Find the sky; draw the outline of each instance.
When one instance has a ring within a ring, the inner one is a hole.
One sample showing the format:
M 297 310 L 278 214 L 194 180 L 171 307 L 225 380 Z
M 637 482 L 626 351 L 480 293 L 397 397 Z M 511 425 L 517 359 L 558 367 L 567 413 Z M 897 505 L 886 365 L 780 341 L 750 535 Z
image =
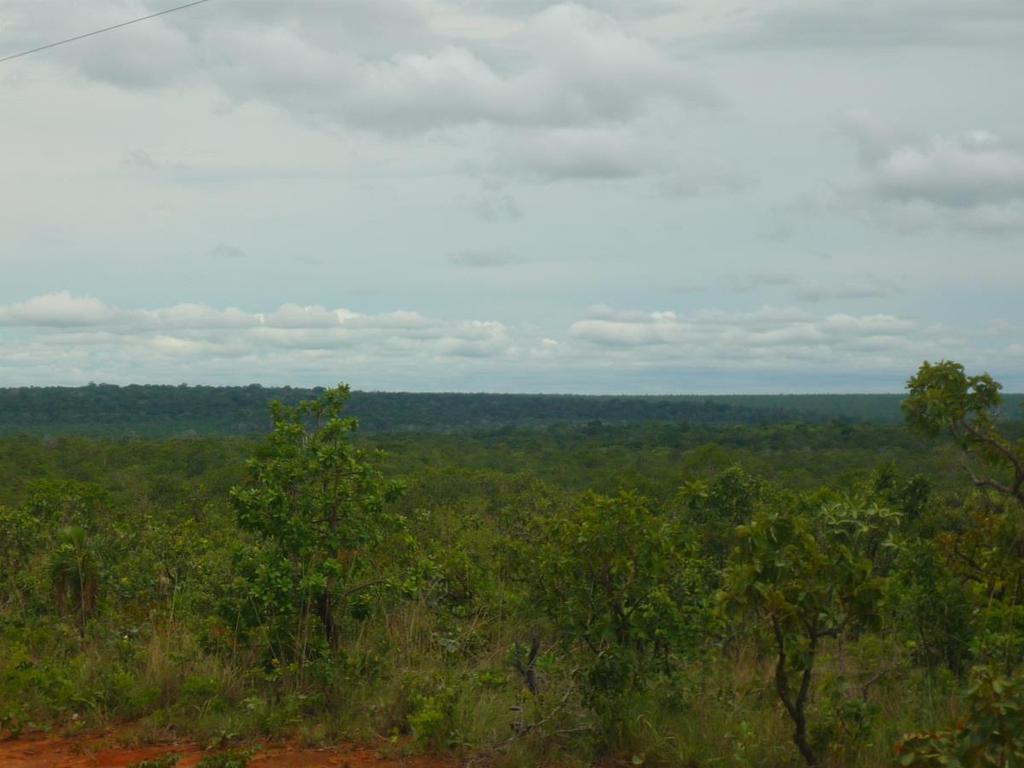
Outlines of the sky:
M 363 390 L 638 393 L 898 392 L 923 360 L 953 359 L 994 376 L 1011 390 L 1024 390 L 1024 4 L 1018 0 L 600 0 L 560 3 L 521 0 L 211 0 L 192 8 L 0 64 L 0 386 L 109 383 L 350 385 Z M 174 6 L 174 0 L 5 0 L 0 6 L 0 57 Z

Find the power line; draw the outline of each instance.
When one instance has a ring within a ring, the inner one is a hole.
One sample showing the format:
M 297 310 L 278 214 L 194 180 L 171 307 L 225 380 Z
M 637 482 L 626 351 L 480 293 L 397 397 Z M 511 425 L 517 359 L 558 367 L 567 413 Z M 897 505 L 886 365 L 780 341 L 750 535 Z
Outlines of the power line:
M 76 41 L 131 25 L 204 3 L 210 0 L 193 0 L 193 1 L 171 8 L 93 31 L 44 45 L 0 58 L 0 63 Z

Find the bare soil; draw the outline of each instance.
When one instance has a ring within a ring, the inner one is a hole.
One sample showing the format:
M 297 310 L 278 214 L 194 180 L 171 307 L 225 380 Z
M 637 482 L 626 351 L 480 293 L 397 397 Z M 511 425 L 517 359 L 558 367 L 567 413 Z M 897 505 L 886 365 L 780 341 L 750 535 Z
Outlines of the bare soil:
M 182 756 L 177 768 L 194 768 L 205 755 L 215 754 L 217 750 L 205 751 L 198 745 L 190 742 L 124 746 L 125 739 L 115 731 L 106 734 L 78 735 L 69 737 L 31 736 L 0 742 L 0 768 L 123 768 L 143 760 L 157 758 L 172 752 Z M 452 762 L 426 757 L 402 757 L 388 756 L 372 746 L 342 745 L 323 748 L 313 748 L 290 744 L 266 744 L 250 759 L 250 765 L 256 768 L 449 768 Z

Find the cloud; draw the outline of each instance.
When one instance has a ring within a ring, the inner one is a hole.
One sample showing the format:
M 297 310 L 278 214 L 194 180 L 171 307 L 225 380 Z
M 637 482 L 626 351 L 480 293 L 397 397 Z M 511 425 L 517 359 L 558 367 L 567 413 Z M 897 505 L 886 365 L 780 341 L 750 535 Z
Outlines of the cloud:
M 237 246 L 221 243 L 209 251 L 208 255 L 212 258 L 216 259 L 237 260 L 247 259 L 248 255 L 245 250 Z
M 641 176 L 658 170 L 660 166 L 659 158 L 653 147 L 645 143 L 632 129 L 618 128 L 568 128 L 541 130 L 520 134 L 508 141 L 498 153 L 497 166 L 507 173 L 520 173 L 528 177 L 541 180 L 590 179 L 617 179 Z
M 847 371 L 862 366 L 884 370 L 906 368 L 928 344 L 934 332 L 912 320 L 884 314 L 856 315 L 841 313 L 819 316 L 797 310 L 769 308 L 747 313 L 700 311 L 685 315 L 674 312 L 619 312 L 599 307 L 587 317 L 573 323 L 569 330 L 572 337 L 632 365 L 670 365 L 682 368 L 758 369 L 803 368 L 819 365 Z
M 681 391 L 680 376 L 700 373 L 746 382 L 747 391 L 759 391 L 768 378 L 802 382 L 792 389 L 813 390 L 815 381 L 871 376 L 895 389 L 924 357 L 952 357 L 966 362 L 1004 360 L 1021 329 L 1011 324 L 977 330 L 947 328 L 892 314 L 817 313 L 799 309 L 766 307 L 744 312 L 707 309 L 646 311 L 597 306 L 554 335 L 525 320 L 516 323 L 475 319 L 443 319 L 408 310 L 372 313 L 313 305 L 286 304 L 264 313 L 186 303 L 154 309 L 123 309 L 95 299 L 59 292 L 0 306 L 0 386 L 21 383 L 81 383 L 87 381 L 229 383 L 328 383 L 344 378 L 361 388 L 507 390 L 516 382 L 536 390 L 539 382 L 563 381 L 576 391 Z
M 183 304 L 157 309 L 121 309 L 92 298 L 81 298 L 63 290 L 0 307 L 0 328 L 28 329 L 39 344 L 62 345 L 70 341 L 81 346 L 118 344 L 127 348 L 138 346 L 181 354 L 207 354 L 219 350 L 227 354 L 254 353 L 263 345 L 299 350 L 329 349 L 341 346 L 370 345 L 378 347 L 383 355 L 404 352 L 412 342 L 421 356 L 465 355 L 470 348 L 475 356 L 502 354 L 514 343 L 505 326 L 497 322 L 471 321 L 446 322 L 411 311 L 396 311 L 368 314 L 342 308 L 330 309 L 316 305 L 283 304 L 272 312 L 252 313 L 233 308 L 219 309 L 197 304 Z
M 1024 227 L 1024 147 L 1003 140 L 989 131 L 977 130 L 958 135 L 916 136 L 894 130 L 870 114 L 854 113 L 848 117 L 847 132 L 857 142 L 865 183 L 864 192 L 887 209 L 886 213 L 908 224 L 924 225 L 944 222 L 956 226 L 980 230 L 1001 231 Z
M 732 275 L 726 281 L 729 286 L 738 293 L 751 293 L 765 289 L 785 291 L 795 299 L 801 302 L 820 302 L 830 300 L 846 300 L 882 298 L 897 293 L 899 286 L 895 281 L 884 279 L 874 275 L 837 275 L 827 283 L 823 281 L 816 281 L 795 273 L 785 272 L 745 272 Z
M 42 295 L 20 302 L 0 307 L 0 326 L 74 327 L 102 325 L 112 321 L 116 313 L 99 300 L 72 296 L 68 291 Z
M 187 34 L 168 20 L 134 24 L 127 33 L 110 32 L 117 37 L 99 36 L 49 50 L 44 55 L 47 62 L 58 62 L 73 68 L 87 78 L 116 83 L 125 89 L 140 89 L 179 82 L 190 77 L 196 62 L 196 52 Z M 65 4 L 30 0 L 10 0 L 3 5 L 4 52 L 28 49 L 116 24 L 144 15 L 152 10 L 137 0 L 102 0 L 98 2 Z
M 793 287 L 798 281 L 797 276 L 791 273 L 779 272 L 745 272 L 732 275 L 726 280 L 734 290 L 744 293 L 763 287 Z
M 502 251 L 480 250 L 469 250 L 451 254 L 448 259 L 453 266 L 472 268 L 485 268 L 505 266 L 516 263 L 518 259 L 511 254 Z
M 488 221 L 496 221 L 504 219 L 514 220 L 522 218 L 523 212 L 518 200 L 509 192 L 499 189 L 485 189 L 483 193 L 472 202 L 471 209 L 479 218 Z
M 91 78 L 128 88 L 178 83 L 184 79 L 209 80 L 233 101 L 261 100 L 293 112 L 386 133 L 404 134 L 479 123 L 562 127 L 634 119 L 657 100 L 705 104 L 712 98 L 665 49 L 632 32 L 613 15 L 580 3 L 557 3 L 519 12 L 516 24 L 454 5 L 426 2 L 304 4 L 300 12 L 286 4 L 246 3 L 244 8 L 228 4 L 155 19 L 112 44 L 62 48 L 59 59 Z M 124 3 L 104 0 L 76 13 L 76 27 L 97 26 L 126 14 Z M 57 16 L 25 5 L 21 27 L 55 25 Z
M 635 119 L 657 100 L 705 105 L 711 99 L 662 48 L 631 34 L 612 17 L 569 2 L 545 8 L 503 42 L 516 53 L 511 57 L 487 56 L 485 49 L 448 46 L 430 53 L 402 54 L 387 61 L 363 62 L 348 94 L 346 116 L 368 126 L 402 131 L 480 122 L 547 127 L 569 127 Z
M 852 49 L 921 46 L 965 46 L 1018 45 L 1024 24 L 1024 7 L 1016 0 L 888 0 L 884 2 L 851 2 L 847 0 L 797 0 L 780 4 L 759 14 L 748 27 L 729 36 L 730 45 L 775 47 L 788 49 L 803 48 Z
M 110 306 L 95 298 L 73 296 L 68 290 L 34 297 L 26 301 L 0 306 L 0 327 L 53 328 L 85 330 L 99 330 L 110 333 L 141 334 L 157 331 L 214 331 L 226 329 L 272 329 L 284 331 L 295 330 L 338 329 L 415 330 L 430 326 L 431 322 L 418 312 L 396 311 L 373 314 L 362 314 L 342 308 L 330 309 L 316 305 L 284 304 L 269 313 L 249 313 L 236 308 L 218 309 L 204 305 L 187 303 L 156 309 L 123 309 Z
M 751 180 L 727 173 L 709 174 L 690 173 L 677 170 L 664 176 L 659 185 L 660 190 L 667 196 L 681 198 L 692 198 L 707 194 L 735 194 L 749 189 L 754 184 Z
M 201 93 L 217 101 L 217 110 L 266 108 L 328 133 L 344 132 L 362 142 L 369 137 L 395 145 L 421 141 L 443 145 L 479 171 L 547 181 L 562 179 L 620 179 L 661 172 L 671 139 L 645 132 L 642 121 L 667 111 L 682 115 L 717 108 L 721 97 L 686 66 L 677 50 L 637 22 L 671 10 L 663 1 L 456 4 L 437 0 L 287 4 L 258 0 L 245 3 L 218 3 L 150 20 L 103 44 L 89 40 L 57 49 L 46 65 L 58 64 L 84 79 L 135 92 Z M 47 4 L 16 0 L 18 38 L 28 42 L 30 29 L 90 29 L 143 10 L 140 0 L 102 0 L 78 6 L 66 19 Z M 193 163 L 157 164 L 149 154 L 137 149 L 124 162 L 186 183 L 238 178 L 245 173 L 236 167 L 214 168 L 212 179 Z M 505 192 L 478 200 L 475 211 L 486 220 L 521 216 L 518 202 Z M 689 183 L 684 173 L 673 188 L 721 190 L 720 179 Z
M 793 292 L 794 298 L 806 302 L 820 302 L 832 300 L 876 299 L 888 297 L 899 293 L 900 287 L 897 282 L 870 276 L 866 278 L 857 279 L 837 285 L 829 285 L 818 283 L 806 283 L 796 286 Z
M 154 171 L 158 169 L 158 165 L 152 156 L 144 150 L 140 149 L 136 149 L 127 153 L 124 158 L 123 162 L 126 167 L 143 171 Z

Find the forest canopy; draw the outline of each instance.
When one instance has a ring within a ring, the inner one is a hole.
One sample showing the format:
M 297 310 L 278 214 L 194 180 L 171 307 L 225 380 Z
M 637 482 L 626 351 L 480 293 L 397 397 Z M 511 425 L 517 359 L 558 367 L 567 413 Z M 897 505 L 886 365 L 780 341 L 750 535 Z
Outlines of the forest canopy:
M 829 395 L 605 396 L 371 392 L 352 392 L 346 411 L 359 419 L 363 433 L 418 431 L 439 433 L 594 423 L 617 425 L 653 423 L 681 423 L 701 425 L 749 425 L 829 422 L 899 424 L 902 420 L 900 405 L 904 396 L 895 394 Z M 261 434 L 270 430 L 269 403 L 275 400 L 291 406 L 316 397 L 324 390 L 253 385 L 236 387 L 92 384 L 81 387 L 38 387 L 0 388 L 0 434 L 10 434 L 172 437 L 187 434 L 221 436 Z M 1000 417 L 1017 420 L 1024 417 L 1023 395 L 1005 395 Z

